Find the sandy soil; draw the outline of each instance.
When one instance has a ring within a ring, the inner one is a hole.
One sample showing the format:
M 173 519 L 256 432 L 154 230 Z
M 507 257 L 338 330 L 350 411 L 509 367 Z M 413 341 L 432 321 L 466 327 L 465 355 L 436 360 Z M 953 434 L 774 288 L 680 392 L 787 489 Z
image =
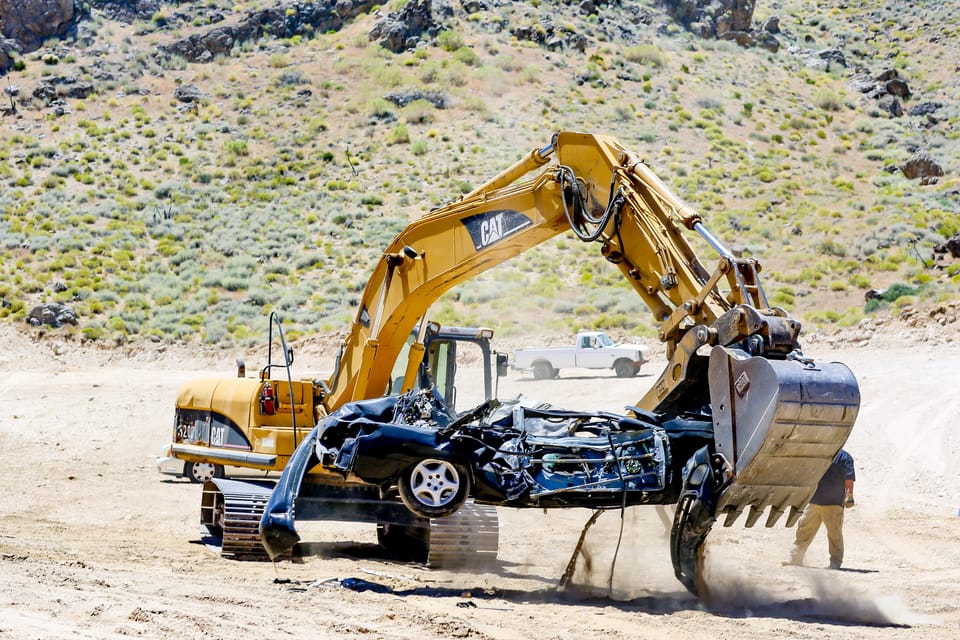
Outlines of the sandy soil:
M 857 507 L 847 512 L 845 570 L 827 571 L 826 543 L 822 531 L 808 554 L 809 567 L 783 567 L 794 530 L 717 526 L 708 541 L 707 569 L 713 600 L 699 603 L 673 578 L 664 527 L 651 507 L 606 513 L 590 533 L 574 588 L 560 593 L 556 587 L 589 512 L 581 510 L 543 512 L 500 509 L 502 533 L 498 565 L 494 570 L 452 573 L 389 560 L 379 553 L 371 525 L 311 523 L 303 528 L 319 553 L 299 563 L 263 564 L 223 561 L 198 542 L 199 486 L 157 474 L 153 460 L 169 438 L 176 389 L 183 381 L 209 373 L 232 375 L 232 355 L 169 351 L 99 351 L 0 329 L 0 456 L 6 481 L 0 500 L 0 638 L 176 638 L 303 637 L 543 639 L 577 637 L 634 638 L 960 638 L 960 482 L 958 478 L 960 347 L 948 340 L 913 342 L 898 335 L 853 346 L 836 339 L 813 339 L 807 355 L 846 362 L 859 377 L 863 399 L 861 414 L 847 447 L 858 462 Z M 619 410 L 639 397 L 663 361 L 656 361 L 632 381 L 586 371 L 564 371 L 560 380 L 537 382 L 514 373 L 502 383 L 501 397 L 521 393 L 572 408 Z M 349 590 L 339 581 L 354 577 L 389 588 L 387 592 Z

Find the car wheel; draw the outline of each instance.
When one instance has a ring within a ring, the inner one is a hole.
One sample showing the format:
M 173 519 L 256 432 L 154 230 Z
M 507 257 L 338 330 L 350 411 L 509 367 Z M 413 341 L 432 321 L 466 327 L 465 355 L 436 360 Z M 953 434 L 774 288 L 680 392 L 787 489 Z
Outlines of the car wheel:
M 201 484 L 214 478 L 224 478 L 224 468 L 222 465 L 205 462 L 187 462 L 184 467 L 183 475 L 188 478 L 191 482 Z
M 425 459 L 403 472 L 398 481 L 399 494 L 403 503 L 416 514 L 426 518 L 449 516 L 458 510 L 464 503 L 469 495 L 471 486 L 469 473 L 464 466 L 447 460 L 433 459 Z
M 534 378 L 540 380 L 554 378 L 556 375 L 556 371 L 549 362 L 538 362 L 533 367 L 533 372 Z
M 614 363 L 614 369 L 617 376 L 622 378 L 631 377 L 637 373 L 638 369 L 634 363 L 627 360 L 619 360 Z

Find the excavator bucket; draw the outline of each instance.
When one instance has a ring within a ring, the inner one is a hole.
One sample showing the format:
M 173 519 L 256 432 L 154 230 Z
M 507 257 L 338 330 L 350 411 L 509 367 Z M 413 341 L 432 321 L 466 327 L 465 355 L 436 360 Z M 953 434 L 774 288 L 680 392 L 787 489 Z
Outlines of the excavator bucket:
M 724 525 L 729 527 L 747 509 L 745 526 L 752 527 L 767 508 L 771 508 L 765 524 L 770 528 L 787 511 L 787 527 L 795 522 L 815 491 L 819 481 L 847 439 L 858 413 L 860 397 L 857 381 L 849 368 L 839 363 L 819 363 L 803 358 L 776 360 L 751 356 L 742 351 L 714 346 L 709 358 L 708 374 L 717 454 L 723 456 L 732 473 L 732 481 L 721 492 L 716 503 L 716 516 L 725 516 Z

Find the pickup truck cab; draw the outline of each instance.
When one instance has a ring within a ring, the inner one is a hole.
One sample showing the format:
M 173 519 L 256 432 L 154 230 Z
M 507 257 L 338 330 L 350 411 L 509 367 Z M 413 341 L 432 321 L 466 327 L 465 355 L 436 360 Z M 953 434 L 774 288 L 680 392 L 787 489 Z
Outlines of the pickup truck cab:
M 641 345 L 616 343 L 603 332 L 585 331 L 577 334 L 574 347 L 564 347 L 525 348 L 516 350 L 513 355 L 513 368 L 523 370 L 532 370 L 535 379 L 545 379 L 558 377 L 560 368 L 612 369 L 618 377 L 631 377 L 638 373 L 642 364 L 647 361 L 645 354 L 649 347 Z

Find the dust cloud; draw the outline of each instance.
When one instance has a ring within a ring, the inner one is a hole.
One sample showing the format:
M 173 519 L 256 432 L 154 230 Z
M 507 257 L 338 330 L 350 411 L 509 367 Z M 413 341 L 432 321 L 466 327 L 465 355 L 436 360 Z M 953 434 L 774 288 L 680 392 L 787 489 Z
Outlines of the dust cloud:
M 672 601 L 678 598 L 694 601 L 694 597 L 686 592 L 674 575 L 669 548 L 669 527 L 661 520 L 653 506 L 630 507 L 624 511 L 612 510 L 604 513 L 587 535 L 579 559 L 572 586 L 581 592 L 620 601 L 628 601 L 640 598 L 662 597 Z
M 704 569 L 709 591 L 702 600 L 713 613 L 737 617 L 765 617 L 884 627 L 910 627 L 918 625 L 939 625 L 942 621 L 935 617 L 916 613 L 896 594 L 871 594 L 863 592 L 858 586 L 856 576 L 860 573 L 857 569 L 836 570 L 807 567 L 794 567 L 762 571 L 763 564 L 751 572 L 745 572 L 743 565 L 727 557 L 718 557 L 716 550 L 711 550 L 708 543 Z M 786 579 L 794 572 L 800 572 L 799 582 Z

